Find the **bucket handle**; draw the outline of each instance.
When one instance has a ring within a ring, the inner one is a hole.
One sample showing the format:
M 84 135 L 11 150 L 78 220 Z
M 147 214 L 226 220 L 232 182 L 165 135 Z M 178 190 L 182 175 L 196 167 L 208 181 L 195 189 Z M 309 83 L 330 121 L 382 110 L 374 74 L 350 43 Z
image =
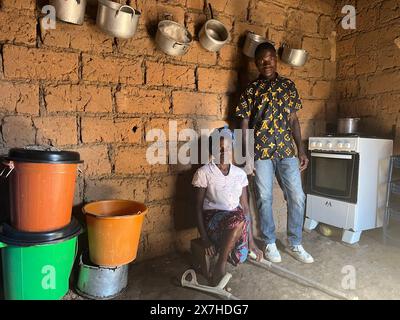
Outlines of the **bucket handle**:
M 132 12 L 131 11 L 132 18 L 137 14 L 135 9 L 128 5 L 123 5 L 117 10 L 115 15 L 117 16 L 123 8 L 127 8 L 131 10 Z
M 8 169 L 7 175 L 6 173 L 5 178 L 9 178 L 8 177 L 14 169 L 15 168 L 14 163 L 13 161 L 9 161 L 5 160 L 1 163 L 6 167 L 0 172 L 0 177 L 3 177 L 3 175 Z

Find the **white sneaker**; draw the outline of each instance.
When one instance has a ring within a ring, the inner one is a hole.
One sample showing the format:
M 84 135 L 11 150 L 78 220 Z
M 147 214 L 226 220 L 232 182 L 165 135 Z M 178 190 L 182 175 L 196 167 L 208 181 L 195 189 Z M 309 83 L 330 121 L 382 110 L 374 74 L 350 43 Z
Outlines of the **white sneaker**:
M 313 263 L 314 261 L 313 257 L 307 252 L 305 250 L 302 245 L 298 245 L 294 246 L 291 246 L 288 251 L 288 253 L 298 260 L 304 263 Z
M 281 256 L 277 248 L 275 243 L 270 244 L 266 245 L 264 252 L 265 258 L 271 262 L 276 263 L 282 262 L 281 261 Z

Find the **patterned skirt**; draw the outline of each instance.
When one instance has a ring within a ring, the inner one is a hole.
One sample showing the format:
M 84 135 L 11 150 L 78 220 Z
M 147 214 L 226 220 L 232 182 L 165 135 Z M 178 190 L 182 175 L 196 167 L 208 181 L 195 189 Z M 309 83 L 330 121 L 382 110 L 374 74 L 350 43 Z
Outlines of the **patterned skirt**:
M 220 250 L 223 235 L 225 231 L 235 228 L 240 223 L 244 222 L 241 235 L 234 248 L 228 257 L 228 261 L 235 266 L 246 261 L 249 250 L 248 244 L 250 220 L 248 215 L 245 215 L 242 208 L 238 207 L 232 211 L 214 210 L 204 210 L 203 217 L 207 233 L 210 239 L 213 243 L 218 251 Z

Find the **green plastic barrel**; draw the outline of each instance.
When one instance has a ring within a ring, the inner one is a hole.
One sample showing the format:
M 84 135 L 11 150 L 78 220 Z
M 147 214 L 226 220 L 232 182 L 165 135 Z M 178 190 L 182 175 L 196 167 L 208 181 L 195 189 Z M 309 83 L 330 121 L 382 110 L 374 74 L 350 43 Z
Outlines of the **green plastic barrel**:
M 2 251 L 4 294 L 6 300 L 56 300 L 60 299 L 68 292 L 69 286 L 69 279 L 77 251 L 77 236 L 63 241 L 52 244 L 39 245 L 26 247 L 12 246 L 0 244 L 0 247 L 4 247 Z

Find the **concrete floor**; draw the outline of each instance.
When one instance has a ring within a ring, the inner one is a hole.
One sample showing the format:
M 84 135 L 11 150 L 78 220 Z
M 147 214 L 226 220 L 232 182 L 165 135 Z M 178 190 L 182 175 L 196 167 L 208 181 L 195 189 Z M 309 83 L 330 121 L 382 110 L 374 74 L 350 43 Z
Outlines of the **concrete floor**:
M 304 233 L 304 247 L 315 257 L 315 262 L 310 265 L 300 263 L 284 252 L 283 245 L 279 243 L 283 260 L 280 265 L 292 271 L 336 289 L 356 295 L 361 299 L 400 299 L 400 248 L 382 244 L 381 228 L 363 233 L 360 241 L 355 247 L 342 244 L 338 235 L 328 238 L 316 231 L 309 233 Z M 129 284 L 127 290 L 115 299 L 216 299 L 212 296 L 190 289 L 179 287 L 180 277 L 184 271 L 190 267 L 190 259 L 188 255 L 181 255 L 175 254 L 131 265 L 129 272 Z M 228 270 L 234 275 L 229 284 L 233 294 L 243 299 L 335 299 L 322 292 L 300 284 L 285 277 L 262 269 L 248 263 L 235 267 L 230 266 Z M 354 267 L 355 273 L 355 290 L 344 290 L 342 286 L 343 279 L 346 275 L 349 269 Z M 65 299 L 82 299 L 71 292 Z M 205 279 L 198 275 L 199 282 L 205 284 Z M 283 239 L 283 235 L 277 237 Z

